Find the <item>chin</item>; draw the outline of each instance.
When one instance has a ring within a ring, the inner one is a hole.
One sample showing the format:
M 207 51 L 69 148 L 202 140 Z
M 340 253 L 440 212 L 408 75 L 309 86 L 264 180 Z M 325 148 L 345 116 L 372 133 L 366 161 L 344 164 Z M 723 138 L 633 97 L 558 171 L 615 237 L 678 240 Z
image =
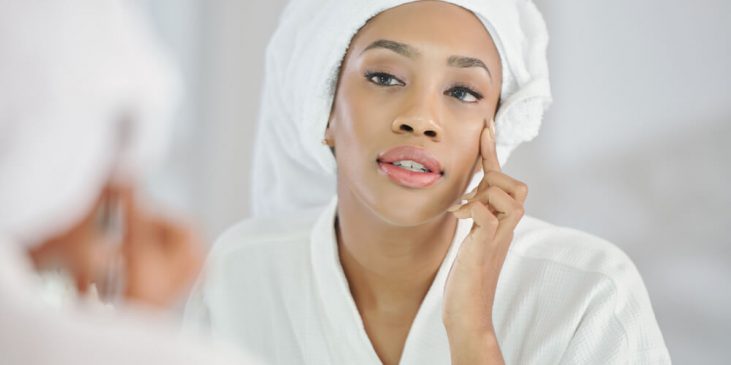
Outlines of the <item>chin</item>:
M 373 194 L 371 201 L 365 203 L 375 215 L 385 222 L 394 226 L 403 227 L 413 227 L 425 224 L 443 218 L 445 214 L 448 214 L 447 210 L 452 204 L 452 200 L 445 197 L 444 193 L 434 189 L 416 190 L 410 190 L 399 187 L 385 188 L 377 194 Z
M 399 185 L 380 173 L 365 174 L 357 175 L 351 170 L 344 168 L 338 170 L 338 193 L 340 202 L 349 201 L 353 204 L 360 206 L 359 210 L 370 213 L 377 219 L 387 224 L 398 227 L 415 227 L 439 220 L 444 218 L 448 208 L 456 202 L 463 190 L 461 182 L 443 180 L 431 186 L 423 188 L 411 188 Z
M 381 208 L 374 211 L 382 220 L 390 225 L 397 227 L 417 227 L 443 218 L 446 213 L 446 210 L 441 210 L 435 211 L 411 209 L 391 206 L 392 207 L 378 207 Z

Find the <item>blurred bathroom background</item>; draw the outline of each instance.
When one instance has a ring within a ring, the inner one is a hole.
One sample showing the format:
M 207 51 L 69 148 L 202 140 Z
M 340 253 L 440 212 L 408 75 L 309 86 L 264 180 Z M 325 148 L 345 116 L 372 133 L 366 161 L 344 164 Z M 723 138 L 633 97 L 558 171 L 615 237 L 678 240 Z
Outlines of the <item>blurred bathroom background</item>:
M 731 2 L 720 0 L 620 0 L 608 2 L 556 0 L 536 0 L 538 6 L 544 13 L 551 37 L 549 55 L 555 102 L 545 117 L 541 134 L 532 142 L 517 149 L 506 166 L 506 171 L 530 185 L 527 213 L 556 224 L 574 227 L 610 240 L 630 255 L 642 274 L 675 364 L 723 364 L 731 361 Z M 231 224 L 248 216 L 249 168 L 264 66 L 264 48 L 287 1 L 197 0 L 139 0 L 149 12 L 163 39 L 180 64 L 187 88 L 169 161 L 148 184 L 150 194 L 196 217 L 209 242 Z

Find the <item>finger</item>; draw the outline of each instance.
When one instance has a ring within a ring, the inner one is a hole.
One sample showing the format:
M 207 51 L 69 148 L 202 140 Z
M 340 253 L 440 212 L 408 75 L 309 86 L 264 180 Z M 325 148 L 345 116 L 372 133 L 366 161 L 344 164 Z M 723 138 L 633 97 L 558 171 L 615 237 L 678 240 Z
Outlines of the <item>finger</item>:
M 469 200 L 473 198 L 477 193 L 478 189 L 478 187 L 473 188 L 470 192 L 466 193 L 460 197 L 460 200 Z
M 482 132 L 481 137 L 480 150 L 482 161 L 483 172 L 492 171 L 500 171 L 501 169 L 497 156 L 496 147 L 495 130 L 494 119 L 486 122 L 486 125 Z
M 507 175 L 499 171 L 488 171 L 483 178 L 483 183 L 487 186 L 497 187 L 501 189 L 521 204 L 524 204 L 528 194 L 528 188 L 526 184 Z M 472 199 L 480 199 L 480 194 L 484 194 L 487 189 L 483 189 L 480 193 L 476 194 Z
M 484 204 L 488 205 L 488 209 L 493 213 L 496 213 L 492 209 L 488 204 L 488 197 L 486 192 L 489 186 L 485 180 L 483 179 L 480 183 L 469 195 L 469 197 L 465 196 L 460 199 L 466 199 L 466 201 L 461 201 L 451 206 L 448 210 L 456 215 L 459 219 L 471 218 L 470 209 L 471 205 L 469 204 L 476 202 L 481 202 Z
M 118 185 L 113 187 L 114 192 L 118 197 L 121 206 L 124 223 L 125 242 L 134 241 L 134 236 L 136 236 L 142 225 L 140 223 L 145 220 L 143 213 L 139 208 L 136 199 L 136 194 L 134 188 L 128 184 Z
M 476 203 L 478 203 L 481 201 L 472 201 L 464 204 L 456 204 L 449 208 L 448 211 L 455 215 L 459 219 L 466 219 L 472 217 L 471 212 L 471 206 Z
M 475 188 L 469 192 L 462 195 L 456 202 L 447 209 L 447 211 L 452 212 L 456 211 L 471 200 L 476 196 L 478 192 L 478 188 L 477 187 Z
M 488 191 L 491 206 L 495 207 L 495 210 L 501 212 L 496 215 L 500 223 L 497 228 L 494 237 L 496 251 L 499 255 L 497 257 L 501 258 L 506 255 L 512 240 L 515 229 L 522 218 L 524 213 L 523 206 L 501 189 L 496 187 L 491 187 Z
M 493 208 L 497 213 L 498 211 L 497 218 L 502 222 L 507 222 L 514 225 L 522 218 L 523 212 L 523 205 L 517 201 L 503 190 L 495 186 L 491 186 L 485 191 L 488 208 Z
M 475 202 L 470 204 L 470 214 L 476 227 L 481 230 L 480 234 L 482 238 L 490 238 L 496 231 L 500 222 L 496 216 L 490 212 L 486 205 L 480 202 Z
M 159 223 L 162 234 L 162 240 L 164 240 L 164 246 L 169 250 L 186 252 L 187 253 L 194 254 L 202 250 L 202 243 L 194 229 L 189 225 L 185 223 L 173 221 L 169 219 L 161 218 Z
M 158 253 L 161 255 L 161 259 L 169 260 L 177 263 L 178 267 L 186 271 L 197 270 L 203 261 L 204 253 L 202 242 L 197 233 L 190 224 L 164 217 L 157 217 L 153 223 L 156 233 L 156 245 L 159 249 Z
M 517 200 L 500 188 L 496 186 L 488 186 L 483 190 L 479 191 L 475 197 L 463 205 L 457 205 L 450 207 L 449 211 L 453 213 L 458 219 L 464 219 L 472 217 L 471 211 L 473 204 L 478 203 L 484 204 L 490 212 L 502 220 L 505 219 L 512 220 L 516 215 L 518 220 L 522 217 L 523 211 L 523 204 Z
M 488 209 L 486 205 L 480 202 L 474 202 L 469 205 L 469 214 L 473 221 L 473 226 L 467 238 L 470 245 L 469 249 L 471 256 L 481 262 L 488 252 L 493 247 L 494 237 L 497 231 L 499 224 L 499 220 Z

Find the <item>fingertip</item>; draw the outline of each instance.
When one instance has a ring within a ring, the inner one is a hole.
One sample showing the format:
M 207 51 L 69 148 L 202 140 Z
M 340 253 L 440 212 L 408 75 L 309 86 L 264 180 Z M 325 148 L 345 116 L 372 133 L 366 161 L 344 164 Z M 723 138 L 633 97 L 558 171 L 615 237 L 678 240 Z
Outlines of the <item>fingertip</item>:
M 464 200 L 470 200 L 475 197 L 478 191 L 478 188 L 476 188 L 471 191 L 467 193 L 466 193 L 459 199 Z
M 470 218 L 471 214 L 470 207 L 469 209 L 470 203 L 467 204 L 459 206 L 459 208 L 450 212 L 453 214 L 459 219 L 463 219 Z
M 492 119 L 488 122 L 488 128 L 490 136 L 493 142 L 496 140 L 495 135 L 495 122 L 494 118 L 490 118 Z
M 481 138 L 480 150 L 483 163 L 483 173 L 492 170 L 500 170 L 499 162 L 497 158 L 495 133 L 494 130 L 494 121 L 491 120 L 483 131 Z

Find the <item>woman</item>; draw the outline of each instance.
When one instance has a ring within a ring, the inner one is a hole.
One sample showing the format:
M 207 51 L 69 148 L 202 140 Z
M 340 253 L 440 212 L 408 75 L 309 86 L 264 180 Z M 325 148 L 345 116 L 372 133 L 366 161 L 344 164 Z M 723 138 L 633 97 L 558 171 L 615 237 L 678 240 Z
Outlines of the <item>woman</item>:
M 188 304 L 188 322 L 233 340 L 273 363 L 487 364 L 500 363 L 668 363 L 669 358 L 640 277 L 629 259 L 611 244 L 584 233 L 557 227 L 522 215 L 527 190 L 524 184 L 500 172 L 499 156 L 504 161 L 512 147 L 535 135 L 542 111 L 550 99 L 545 63 L 545 29 L 536 8 L 528 1 L 465 2 L 336 2 L 317 13 L 315 1 L 290 4 L 269 49 L 268 67 L 274 70 L 267 79 L 257 171 L 271 182 L 257 185 L 258 213 L 279 215 L 245 221 L 224 234 L 212 252 L 207 274 Z M 281 212 L 318 204 L 329 188 L 326 183 L 311 196 L 309 186 L 333 165 L 337 166 L 336 196 L 323 211 Z M 333 94 L 324 94 L 332 59 L 341 58 Z M 475 191 L 462 197 L 475 173 L 484 172 Z M 323 135 L 326 148 L 313 146 Z
M 158 311 L 172 306 L 193 280 L 201 263 L 200 246 L 188 226 L 156 214 L 139 204 L 133 186 L 162 157 L 178 83 L 174 69 L 142 16 L 131 3 L 113 0 L 75 0 L 41 1 L 9 0 L 0 2 L 0 146 L 0 364 L 240 364 L 245 360 L 227 349 L 179 337 Z M 75 294 L 89 292 L 93 283 L 107 299 L 119 299 L 120 310 L 112 313 L 76 300 Z M 37 274 L 63 272 L 70 280 L 68 296 L 49 296 Z M 57 306 L 59 299 L 69 299 L 69 305 Z M 155 307 L 158 312 L 139 311 Z

